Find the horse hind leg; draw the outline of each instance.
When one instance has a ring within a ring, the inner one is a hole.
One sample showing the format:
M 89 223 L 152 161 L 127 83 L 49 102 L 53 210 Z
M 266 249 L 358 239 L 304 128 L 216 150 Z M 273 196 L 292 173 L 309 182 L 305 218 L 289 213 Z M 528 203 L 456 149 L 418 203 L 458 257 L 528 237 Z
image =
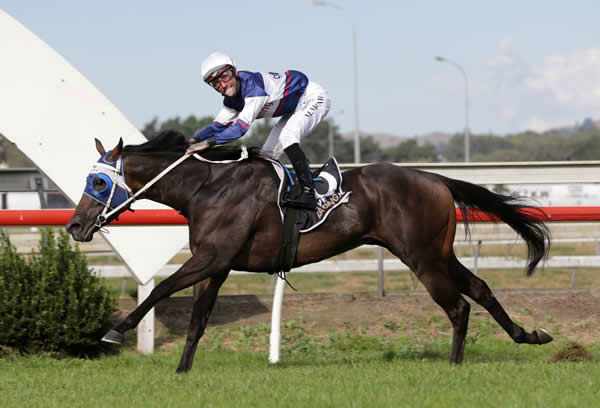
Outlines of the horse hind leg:
M 447 268 L 447 264 L 443 259 L 435 262 L 425 261 L 430 256 L 424 256 L 417 267 L 413 269 L 415 273 L 435 302 L 445 311 L 453 327 L 453 333 L 452 348 L 450 359 L 450 364 L 460 364 L 463 360 L 470 309 L 469 303 L 463 298 L 451 279 L 448 278 Z
M 449 261 L 449 271 L 460 292 L 468 296 L 486 309 L 496 321 L 516 343 L 537 344 L 545 344 L 551 342 L 553 339 L 548 332 L 541 328 L 537 329 L 530 333 L 526 332 L 522 327 L 513 322 L 485 282 L 476 276 L 463 265 L 459 262 L 454 254 Z
M 452 351 L 450 357 L 450 364 L 460 364 L 463 360 L 470 309 L 470 305 L 461 294 L 450 277 L 448 271 L 448 253 L 451 249 L 452 241 L 445 245 L 433 245 L 431 240 L 425 244 L 415 245 L 413 240 L 411 247 L 407 250 L 403 241 L 393 237 L 382 241 L 391 252 L 409 266 L 434 300 L 445 312 L 453 327 Z M 449 228 L 446 235 L 454 237 L 454 229 Z M 453 205 L 451 211 L 455 211 Z

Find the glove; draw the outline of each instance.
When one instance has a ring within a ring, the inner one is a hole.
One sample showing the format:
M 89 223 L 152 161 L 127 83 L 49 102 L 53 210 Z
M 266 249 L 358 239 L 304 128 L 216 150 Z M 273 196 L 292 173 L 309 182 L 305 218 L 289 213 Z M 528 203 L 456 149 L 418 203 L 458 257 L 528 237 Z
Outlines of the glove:
M 199 142 L 188 145 L 187 149 L 185 153 L 189 155 L 206 149 L 216 144 L 215 139 L 213 136 L 209 137 L 209 138 Z M 185 140 L 194 140 L 193 138 Z

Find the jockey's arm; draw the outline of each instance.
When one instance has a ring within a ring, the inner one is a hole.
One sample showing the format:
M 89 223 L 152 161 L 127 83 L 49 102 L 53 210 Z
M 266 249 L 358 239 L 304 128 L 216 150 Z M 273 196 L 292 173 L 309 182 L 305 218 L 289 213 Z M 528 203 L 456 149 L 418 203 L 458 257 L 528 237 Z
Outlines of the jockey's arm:
M 213 135 L 222 131 L 228 126 L 230 126 L 239 114 L 240 112 L 226 106 L 223 106 L 217 114 L 214 119 L 212 123 L 203 129 L 195 133 L 193 138 L 189 140 L 189 144 L 195 143 L 206 139 Z
M 214 136 L 216 144 L 224 144 L 240 138 L 245 135 L 263 107 L 267 100 L 267 96 L 256 96 L 254 97 L 249 97 L 244 100 L 244 107 L 240 113 L 228 107 L 223 107 L 211 125 L 196 134 L 194 138 L 197 140 L 203 140 L 211 136 Z M 232 116 L 233 111 L 236 115 Z

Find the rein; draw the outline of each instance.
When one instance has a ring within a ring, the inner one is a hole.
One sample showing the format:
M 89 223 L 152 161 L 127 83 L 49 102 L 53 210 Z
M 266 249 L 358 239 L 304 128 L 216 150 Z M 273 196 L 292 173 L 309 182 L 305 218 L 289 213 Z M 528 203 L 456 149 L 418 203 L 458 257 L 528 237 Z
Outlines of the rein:
M 190 155 L 185 154 L 170 165 L 161 172 L 118 206 L 109 211 L 113 196 L 117 186 L 116 180 L 123 169 L 122 168 L 123 159 L 122 154 L 118 161 L 113 176 L 113 185 L 111 189 L 110 195 L 101 214 L 97 218 L 95 224 L 98 228 L 102 228 L 106 224 L 108 219 L 126 209 L 143 193 L 168 173 L 188 158 L 192 156 L 197 160 L 208 163 L 231 163 L 241 161 L 248 158 L 248 152 L 246 146 L 242 144 L 240 157 L 238 159 L 217 161 L 211 161 L 197 154 Z M 196 192 L 207 182 L 208 178 L 194 191 L 193 198 Z M 209 170 L 209 176 L 211 173 Z

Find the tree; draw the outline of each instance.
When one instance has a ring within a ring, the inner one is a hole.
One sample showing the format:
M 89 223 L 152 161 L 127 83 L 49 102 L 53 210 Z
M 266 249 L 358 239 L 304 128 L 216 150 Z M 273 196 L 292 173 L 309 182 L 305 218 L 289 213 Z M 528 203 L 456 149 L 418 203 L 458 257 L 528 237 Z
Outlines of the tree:
M 192 137 L 196 131 L 202 129 L 211 123 L 213 119 L 207 116 L 198 118 L 194 115 L 189 115 L 188 117 L 182 120 L 179 116 L 166 120 L 159 125 L 158 124 L 158 118 L 155 116 L 151 121 L 144 125 L 141 131 L 149 140 L 155 137 L 164 130 L 171 129 L 177 130 L 184 134 L 187 137 Z
M 515 147 L 511 140 L 507 138 L 491 135 L 470 135 L 470 152 L 472 161 L 485 161 L 484 156 L 498 150 L 513 150 Z M 449 161 L 464 161 L 464 134 L 460 133 L 461 134 L 455 134 L 448 142 L 442 151 L 443 156 Z
M 337 126 L 332 119 L 326 119 L 317 125 L 311 134 L 302 139 L 302 147 L 311 163 L 323 163 L 329 159 L 329 135 L 330 129 L 333 134 L 334 155 L 339 163 L 350 163 L 354 161 L 354 141 L 342 137 Z M 414 139 L 403 142 L 389 149 L 384 150 L 371 135 L 360 137 L 361 158 L 364 163 L 371 162 L 437 161 L 438 154 L 433 146 L 419 146 Z M 188 137 L 192 136 L 196 130 L 203 128 L 213 121 L 210 117 L 197 118 L 191 114 L 184 121 L 180 117 L 170 118 L 160 124 L 156 116 L 142 128 L 142 132 L 149 139 L 154 137 L 164 129 L 175 129 L 180 131 Z M 274 119 L 267 118 L 253 123 L 248 134 L 231 143 L 235 145 L 244 144 L 248 146 L 263 146 L 278 118 Z M 284 161 L 288 159 L 284 155 L 280 158 Z
M 596 132 L 595 134 L 591 134 L 584 140 L 575 143 L 571 148 L 569 159 L 578 160 L 600 160 L 600 133 Z
M 438 162 L 438 153 L 434 146 L 430 145 L 419 146 L 416 139 L 408 139 L 384 151 L 383 161 L 390 162 L 412 162 L 416 161 L 423 162 Z
M 263 146 L 274 124 L 272 118 L 267 118 L 263 120 L 255 121 L 252 125 L 247 135 L 240 139 L 240 143 L 242 143 L 248 146 Z
M 146 123 L 140 131 L 148 140 L 150 140 L 157 136 L 160 131 L 158 125 L 158 118 L 159 117 L 155 116 L 154 117 L 150 122 Z
M 365 136 L 360 136 L 360 152 L 361 162 L 370 163 L 375 163 L 385 161 L 385 153 L 371 135 Z M 354 156 L 351 160 L 354 161 Z

